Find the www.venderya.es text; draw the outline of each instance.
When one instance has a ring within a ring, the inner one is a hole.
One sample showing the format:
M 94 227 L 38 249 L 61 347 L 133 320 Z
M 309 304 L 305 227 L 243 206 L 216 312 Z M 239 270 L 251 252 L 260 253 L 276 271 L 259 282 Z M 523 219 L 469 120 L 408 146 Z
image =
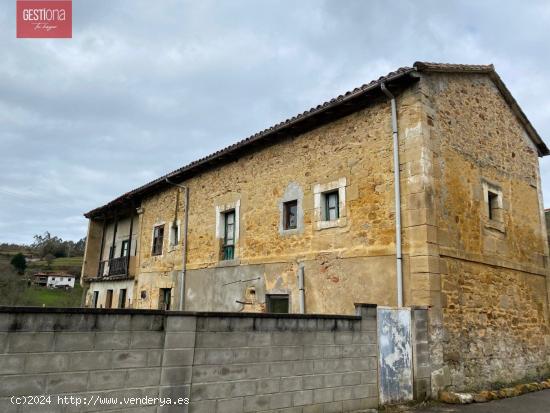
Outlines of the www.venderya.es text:
M 105 406 L 120 405 L 143 406 L 148 406 L 155 405 L 159 406 L 174 405 L 185 405 L 189 404 L 189 398 L 179 397 L 181 398 L 157 397 L 146 396 L 142 397 L 113 397 L 98 395 L 79 396 L 69 395 L 49 396 L 51 395 L 35 395 L 31 396 L 13 396 L 9 399 L 13 405 L 55 405 L 92 406 Z

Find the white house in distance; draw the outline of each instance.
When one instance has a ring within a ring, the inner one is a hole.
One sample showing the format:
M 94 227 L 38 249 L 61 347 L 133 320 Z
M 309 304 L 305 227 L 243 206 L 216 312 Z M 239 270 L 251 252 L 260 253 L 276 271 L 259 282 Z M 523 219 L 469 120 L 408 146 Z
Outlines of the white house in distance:
M 62 275 L 48 275 L 47 286 L 49 288 L 74 288 L 75 280 L 76 276 L 68 274 Z
M 62 273 L 47 272 L 35 273 L 35 284 L 43 286 L 47 286 L 49 288 L 74 288 L 76 276 L 71 274 Z

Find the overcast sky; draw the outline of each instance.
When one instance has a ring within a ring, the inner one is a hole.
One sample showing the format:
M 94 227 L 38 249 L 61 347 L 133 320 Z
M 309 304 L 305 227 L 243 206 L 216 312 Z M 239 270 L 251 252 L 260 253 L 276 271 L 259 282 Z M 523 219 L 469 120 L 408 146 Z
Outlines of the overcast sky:
M 73 39 L 15 39 L 15 0 L 0 3 L 0 242 L 31 243 L 33 235 L 47 230 L 63 238 L 76 240 L 86 235 L 86 221 L 82 214 L 137 186 L 386 73 L 419 60 L 460 63 L 493 64 L 543 138 L 550 138 L 550 44 L 550 1 L 319 1 L 279 1 L 73 0 Z M 541 160 L 546 203 L 550 207 L 550 160 Z

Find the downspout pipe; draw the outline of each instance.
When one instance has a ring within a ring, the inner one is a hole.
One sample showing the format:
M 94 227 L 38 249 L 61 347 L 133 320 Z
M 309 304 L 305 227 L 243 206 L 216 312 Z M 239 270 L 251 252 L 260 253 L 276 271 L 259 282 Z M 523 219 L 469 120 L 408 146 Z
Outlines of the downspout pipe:
M 185 193 L 185 208 L 184 223 L 183 234 L 182 257 L 182 269 L 180 281 L 179 286 L 179 295 L 178 310 L 183 311 L 185 307 L 184 305 L 185 295 L 186 268 L 187 258 L 188 229 L 188 222 L 189 200 L 189 188 L 186 186 L 178 184 L 172 182 L 167 178 L 165 178 L 166 183 L 181 188 Z
M 397 307 L 403 307 L 403 289 L 402 256 L 401 222 L 401 199 L 400 176 L 399 149 L 398 127 L 397 118 L 397 113 L 395 96 L 388 90 L 384 82 L 381 82 L 381 91 L 390 99 L 391 105 L 391 117 L 393 144 L 393 156 L 394 178 L 395 202 L 395 220 L 396 263 L 397 285 Z
M 304 277 L 304 266 L 303 264 L 299 264 L 298 273 L 298 278 L 299 300 L 299 313 L 301 314 L 305 314 L 305 289 L 304 284 L 305 286 Z

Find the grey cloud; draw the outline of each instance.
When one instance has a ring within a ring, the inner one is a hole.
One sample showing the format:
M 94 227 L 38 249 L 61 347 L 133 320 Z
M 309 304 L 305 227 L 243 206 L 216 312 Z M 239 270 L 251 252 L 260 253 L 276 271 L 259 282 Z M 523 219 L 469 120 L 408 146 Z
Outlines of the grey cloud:
M 49 230 L 65 238 L 77 239 L 85 235 L 86 223 L 82 213 L 150 180 L 396 68 L 420 60 L 472 63 L 493 63 L 543 137 L 550 131 L 550 84 L 545 75 L 550 62 L 547 42 L 550 24 L 550 5 L 544 1 L 523 2 L 477 1 L 446 2 L 426 0 L 411 1 L 264 1 L 244 0 L 232 1 L 128 0 L 106 1 L 74 0 L 73 40 L 24 40 L 15 38 L 15 1 L 0 4 L 0 146 L 4 156 L 0 168 L 0 241 L 31 242 L 33 234 Z M 550 163 L 545 159 L 541 161 L 545 191 L 550 195 Z

